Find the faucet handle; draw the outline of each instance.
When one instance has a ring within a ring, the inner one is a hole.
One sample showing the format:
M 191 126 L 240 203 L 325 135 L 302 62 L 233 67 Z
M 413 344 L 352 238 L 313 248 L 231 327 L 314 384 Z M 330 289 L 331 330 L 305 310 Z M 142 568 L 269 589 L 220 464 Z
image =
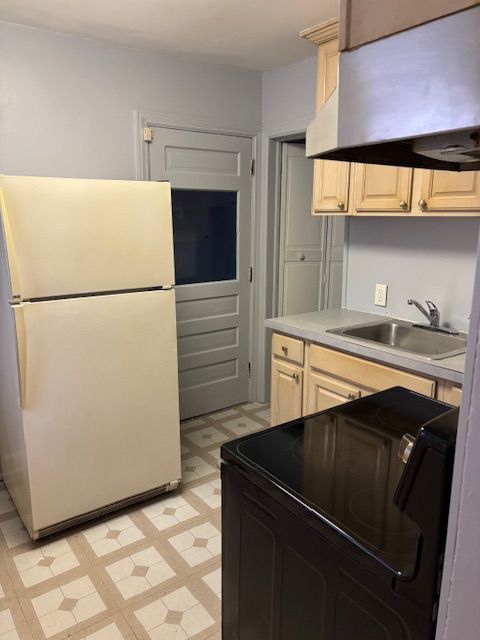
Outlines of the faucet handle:
M 440 313 L 437 306 L 431 301 L 429 300 L 425 300 L 431 319 L 431 323 L 432 327 L 439 328 L 440 324 Z

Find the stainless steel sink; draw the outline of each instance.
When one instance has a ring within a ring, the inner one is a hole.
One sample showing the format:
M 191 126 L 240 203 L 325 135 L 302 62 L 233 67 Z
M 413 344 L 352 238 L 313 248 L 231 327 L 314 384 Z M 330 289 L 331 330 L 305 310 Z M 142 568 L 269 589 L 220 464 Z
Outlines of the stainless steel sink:
M 326 332 L 375 343 L 399 350 L 405 351 L 435 360 L 462 354 L 466 351 L 466 334 L 450 335 L 419 327 L 414 326 L 408 323 L 399 321 L 385 321 L 332 329 Z

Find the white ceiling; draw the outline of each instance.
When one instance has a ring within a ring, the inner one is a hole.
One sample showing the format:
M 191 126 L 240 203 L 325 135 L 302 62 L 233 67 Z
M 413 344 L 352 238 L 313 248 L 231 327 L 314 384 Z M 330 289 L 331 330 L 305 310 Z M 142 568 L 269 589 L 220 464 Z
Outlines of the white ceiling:
M 170 53 L 184 58 L 224 64 L 258 70 L 265 70 L 295 62 L 314 54 L 313 46 L 297 37 L 299 31 L 337 15 L 338 0 L 0 0 L 0 15 L 2 20 L 95 39 Z

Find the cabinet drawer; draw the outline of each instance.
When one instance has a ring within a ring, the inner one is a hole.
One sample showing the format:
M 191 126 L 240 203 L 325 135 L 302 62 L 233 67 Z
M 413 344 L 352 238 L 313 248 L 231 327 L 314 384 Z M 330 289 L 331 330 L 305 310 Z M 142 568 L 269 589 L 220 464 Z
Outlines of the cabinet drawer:
M 394 386 L 400 386 L 434 398 L 435 386 L 435 381 L 423 377 L 376 363 L 317 345 L 311 343 L 309 355 L 309 361 L 310 367 L 345 380 L 356 383 L 363 387 L 378 391 L 390 388 Z
M 272 352 L 273 356 L 285 359 L 298 364 L 303 365 L 304 361 L 304 341 L 280 334 L 274 333 L 272 339 Z

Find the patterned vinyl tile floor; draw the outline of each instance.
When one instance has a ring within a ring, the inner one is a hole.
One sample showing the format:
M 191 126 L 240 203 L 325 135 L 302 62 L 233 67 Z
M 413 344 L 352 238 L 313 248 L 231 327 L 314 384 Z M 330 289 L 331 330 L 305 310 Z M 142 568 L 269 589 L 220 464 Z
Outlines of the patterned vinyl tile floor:
M 220 588 L 221 540 L 219 454 L 221 444 L 228 440 L 269 426 L 269 405 L 249 403 L 182 423 L 182 483 L 178 490 L 35 543 L 31 542 L 16 513 L 15 508 L 4 486 L 0 482 L 0 640 L 173 640 L 220 640 Z

